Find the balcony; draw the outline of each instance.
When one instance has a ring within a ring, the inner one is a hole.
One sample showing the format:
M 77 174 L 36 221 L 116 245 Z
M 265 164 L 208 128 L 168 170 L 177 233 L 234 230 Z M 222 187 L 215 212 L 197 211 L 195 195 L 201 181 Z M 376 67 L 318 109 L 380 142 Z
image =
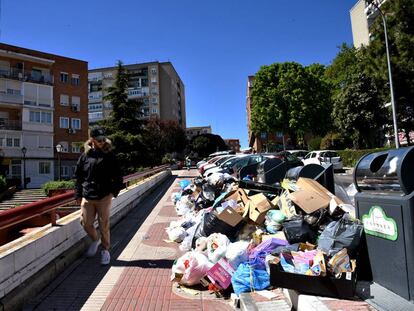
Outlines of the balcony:
M 140 88 L 129 88 L 128 91 L 128 97 L 131 98 L 135 98 L 144 97 L 149 95 L 149 88 L 147 87 L 144 87 Z
M 23 70 L 18 68 L 10 67 L 12 68 L 0 68 L 0 77 L 18 80 L 20 81 L 36 83 L 51 85 L 53 85 L 53 75 L 52 75 L 48 73 L 43 73 L 31 71 L 27 71 L 23 72 Z
M 21 104 L 23 103 L 23 96 L 17 92 L 14 91 L 19 91 L 17 90 L 12 90 L 13 92 L 9 92 L 9 90 L 7 90 L 7 93 L 0 93 L 0 102 L 4 103 Z
M 88 99 L 89 103 L 95 102 L 99 102 L 102 101 L 102 97 L 103 97 L 102 91 L 98 91 L 96 92 L 90 92 L 88 96 Z
M 0 129 L 2 130 L 6 130 L 21 131 L 22 129 L 22 123 L 20 120 L 16 120 L 0 119 Z

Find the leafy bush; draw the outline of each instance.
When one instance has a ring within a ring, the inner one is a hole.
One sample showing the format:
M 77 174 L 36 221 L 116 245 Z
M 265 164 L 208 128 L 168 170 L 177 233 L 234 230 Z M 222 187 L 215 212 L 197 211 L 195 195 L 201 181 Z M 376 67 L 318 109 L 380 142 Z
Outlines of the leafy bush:
M 171 154 L 169 153 L 167 153 L 167 155 L 166 153 L 162 159 L 162 164 L 173 164 L 174 162 Z
M 337 150 L 337 152 L 342 159 L 343 163 L 343 166 L 348 167 L 354 167 L 362 156 L 374 152 L 384 151 L 392 148 L 386 147 L 382 148 L 370 149 L 356 150 L 348 150 L 350 149 L 344 150 Z
M 343 149 L 347 146 L 346 143 L 346 139 L 338 133 L 329 133 L 323 137 L 320 144 L 320 149 L 322 150 L 331 149 L 335 150 L 336 149 Z
M 7 189 L 7 185 L 5 176 L 1 176 L 0 174 L 0 192 L 2 192 L 6 190 Z
M 308 142 L 308 146 L 310 151 L 315 150 L 319 150 L 320 148 L 321 143 L 322 139 L 322 138 L 318 136 L 313 138 Z
M 48 195 L 49 191 L 49 190 L 64 189 L 74 189 L 75 187 L 75 181 L 73 180 L 70 180 L 66 181 L 49 181 L 42 185 L 42 189 L 43 189 L 46 195 Z

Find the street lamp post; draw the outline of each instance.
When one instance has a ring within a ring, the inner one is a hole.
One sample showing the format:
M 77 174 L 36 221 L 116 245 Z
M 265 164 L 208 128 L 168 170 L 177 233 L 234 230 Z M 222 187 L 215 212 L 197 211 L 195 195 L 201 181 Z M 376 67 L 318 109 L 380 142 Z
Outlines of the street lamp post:
M 60 155 L 63 150 L 63 146 L 61 144 L 57 144 L 56 147 L 58 162 L 58 179 L 61 180 L 61 160 Z
M 22 147 L 21 150 L 23 157 L 23 186 L 25 190 L 26 188 L 26 163 L 25 165 L 26 161 L 26 155 L 27 149 L 26 147 Z
M 397 121 L 396 110 L 392 77 L 392 72 L 389 52 L 388 37 L 387 32 L 386 19 L 384 14 L 379 7 L 379 5 L 375 1 L 377 0 L 367 0 L 368 5 L 366 10 L 367 16 L 373 12 L 371 10 L 373 5 L 377 9 L 381 16 L 383 23 L 385 40 L 386 50 L 387 64 L 389 77 L 390 91 L 393 123 L 394 130 L 395 146 L 398 149 L 400 146 L 399 141 Z

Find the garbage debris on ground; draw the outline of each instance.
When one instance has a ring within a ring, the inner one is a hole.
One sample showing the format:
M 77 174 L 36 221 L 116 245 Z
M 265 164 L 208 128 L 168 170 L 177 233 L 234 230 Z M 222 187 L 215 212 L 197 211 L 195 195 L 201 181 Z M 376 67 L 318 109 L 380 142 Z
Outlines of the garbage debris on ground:
M 271 286 L 289 288 L 317 294 L 344 298 L 353 296 L 355 291 L 356 275 L 356 264 L 355 256 L 363 231 L 362 224 L 354 217 L 352 205 L 345 204 L 338 198 L 315 180 L 301 177 L 296 180 L 282 180 L 275 184 L 264 184 L 256 181 L 252 174 L 240 181 L 228 174 L 214 173 L 208 177 L 196 177 L 192 181 L 184 180 L 179 182 L 181 191 L 170 195 L 180 220 L 172 221 L 166 230 L 169 240 L 180 244 L 180 249 L 186 252 L 173 264 L 171 279 L 184 286 L 202 285 L 218 295 L 237 300 L 238 295 L 243 292 L 266 290 Z

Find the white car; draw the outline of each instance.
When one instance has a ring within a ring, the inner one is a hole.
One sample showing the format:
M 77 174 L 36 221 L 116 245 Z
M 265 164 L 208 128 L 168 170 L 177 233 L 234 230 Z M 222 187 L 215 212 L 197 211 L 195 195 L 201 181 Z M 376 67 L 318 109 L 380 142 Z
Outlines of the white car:
M 343 163 L 341 158 L 337 153 L 336 151 L 328 150 L 317 150 L 319 151 L 314 151 L 310 152 L 306 155 L 302 161 L 305 165 L 312 163 L 317 164 L 324 165 L 332 163 L 333 165 L 334 170 L 339 170 L 343 169 Z

